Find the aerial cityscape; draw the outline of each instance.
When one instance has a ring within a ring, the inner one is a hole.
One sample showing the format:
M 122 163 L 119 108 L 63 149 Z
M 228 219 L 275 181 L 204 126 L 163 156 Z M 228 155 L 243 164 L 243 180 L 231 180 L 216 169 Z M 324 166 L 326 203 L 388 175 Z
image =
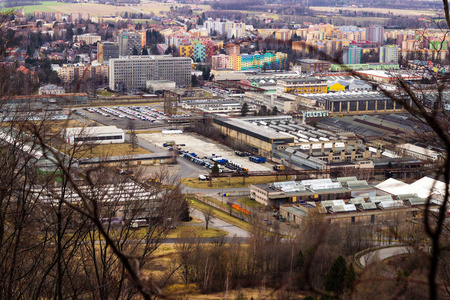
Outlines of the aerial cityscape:
M 0 0 L 0 299 L 307 299 L 450 299 L 450 52 L 450 12 L 447 0 L 400 1 L 306 0 L 160 0 L 70 0 L 64 1 Z

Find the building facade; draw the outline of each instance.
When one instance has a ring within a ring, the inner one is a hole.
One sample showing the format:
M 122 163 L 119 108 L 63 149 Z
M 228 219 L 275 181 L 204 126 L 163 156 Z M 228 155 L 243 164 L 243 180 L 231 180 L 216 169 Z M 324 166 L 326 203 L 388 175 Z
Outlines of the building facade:
M 125 143 L 124 130 L 120 129 L 115 126 L 97 126 L 95 127 L 80 127 L 68 128 L 63 130 L 62 134 L 65 139 L 69 144 L 76 143 L 89 143 L 100 144 L 121 143 Z
M 212 69 L 216 70 L 219 69 L 228 69 L 229 67 L 229 56 L 227 55 L 221 54 L 212 57 Z
M 183 57 L 176 57 L 161 55 L 163 56 L 132 56 L 110 60 L 109 85 L 110 89 L 118 91 L 143 90 L 146 86 L 146 82 L 150 80 L 165 80 L 174 81 L 180 87 L 189 86 L 191 82 L 191 59 Z
M 82 41 L 86 42 L 88 44 L 93 44 L 97 42 L 101 41 L 101 36 L 97 35 L 89 34 L 83 34 L 81 35 L 74 35 L 73 38 L 73 42 Z
M 344 49 L 343 58 L 343 63 L 346 64 L 360 64 L 361 62 L 361 60 L 362 48 L 355 46 L 350 46 Z
M 374 42 L 378 44 L 383 44 L 384 38 L 384 27 L 379 25 L 370 25 L 366 30 L 366 37 L 367 41 L 372 42 Z
M 398 56 L 399 52 L 398 51 L 398 47 L 395 45 L 387 45 L 389 46 L 384 46 L 380 47 L 379 58 L 379 62 L 382 63 L 398 63 Z
M 303 59 L 298 61 L 301 68 L 302 72 L 311 73 L 315 73 L 328 72 L 330 69 L 330 62 L 326 61 L 311 59 Z
M 141 53 L 141 34 L 133 32 L 130 32 L 124 31 L 117 36 L 117 42 L 119 46 L 119 55 L 133 55 L 133 51 L 135 50 L 139 53 Z
M 277 95 L 281 96 L 285 93 L 296 94 L 308 94 L 323 93 L 327 93 L 327 80 L 319 79 L 312 77 L 307 78 L 285 79 L 279 79 L 277 82 Z
M 85 81 L 89 80 L 93 80 L 96 82 L 100 82 L 104 83 L 108 82 L 109 73 L 109 69 L 108 65 L 99 65 L 95 66 L 89 65 L 80 65 L 82 64 L 75 65 L 67 64 L 57 68 L 57 73 L 63 83 L 69 83 L 76 79 L 77 80 L 81 80 Z
M 109 42 L 102 42 L 97 44 L 97 59 L 99 63 L 104 63 L 102 62 L 108 61 L 112 58 L 119 58 L 119 46 L 117 43 Z

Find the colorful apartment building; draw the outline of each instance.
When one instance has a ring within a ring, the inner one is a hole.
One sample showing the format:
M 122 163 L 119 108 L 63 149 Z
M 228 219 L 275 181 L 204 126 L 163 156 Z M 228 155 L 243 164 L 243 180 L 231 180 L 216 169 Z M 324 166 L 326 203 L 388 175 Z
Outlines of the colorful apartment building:
M 212 69 L 219 69 L 226 65 L 223 61 L 228 57 L 228 68 L 237 71 L 244 71 L 254 69 L 267 69 L 278 70 L 286 68 L 287 54 L 279 52 L 275 53 L 268 53 L 262 54 L 258 53 L 254 54 L 228 55 L 221 55 L 213 57 L 213 62 Z
M 218 47 L 214 41 L 208 40 L 201 40 L 203 41 L 196 40 L 191 41 L 185 41 L 191 44 L 180 45 L 178 49 L 179 49 L 179 53 L 180 57 L 191 57 L 194 61 L 199 62 L 211 61 L 212 57 L 218 53 Z

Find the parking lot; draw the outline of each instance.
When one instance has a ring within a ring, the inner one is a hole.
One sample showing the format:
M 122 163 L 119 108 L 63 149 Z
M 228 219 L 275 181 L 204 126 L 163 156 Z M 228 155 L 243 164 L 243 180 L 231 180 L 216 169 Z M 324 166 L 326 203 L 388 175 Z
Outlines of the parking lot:
M 86 107 L 73 111 L 74 114 L 80 117 L 88 118 L 105 125 L 114 125 L 123 129 L 127 129 L 130 127 L 130 123 L 133 123 L 135 129 L 144 129 L 161 126 L 165 123 L 166 120 L 189 117 L 191 115 L 186 112 L 182 112 L 175 115 L 168 115 L 163 112 L 162 103 L 159 105 L 116 106 L 94 107 Z
M 138 136 L 163 149 L 168 149 L 163 147 L 163 143 L 173 141 L 178 145 L 185 145 L 180 147 L 181 149 L 190 153 L 195 153 L 198 158 L 210 158 L 213 154 L 217 157 L 221 157 L 238 164 L 250 171 L 268 171 L 272 170 L 272 164 L 268 163 L 259 164 L 251 162 L 248 157 L 241 157 L 236 155 L 233 149 L 219 144 L 213 141 L 195 134 L 185 133 L 179 134 L 150 133 L 152 134 L 139 134 Z M 185 159 L 180 156 L 180 159 Z

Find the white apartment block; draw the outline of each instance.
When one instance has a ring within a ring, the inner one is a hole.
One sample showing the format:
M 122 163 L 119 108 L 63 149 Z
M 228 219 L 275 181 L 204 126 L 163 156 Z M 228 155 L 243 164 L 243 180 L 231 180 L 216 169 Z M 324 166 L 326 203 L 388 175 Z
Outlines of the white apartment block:
M 191 58 L 183 57 L 174 57 L 167 55 L 159 56 L 132 56 L 110 59 L 109 80 L 109 85 L 110 89 L 118 91 L 132 91 L 145 89 L 147 81 L 160 80 L 165 80 L 174 81 L 178 87 L 185 87 L 191 85 Z
M 83 34 L 81 35 L 74 35 L 73 38 L 73 42 L 82 41 L 86 42 L 88 44 L 93 44 L 97 42 L 101 41 L 101 36 L 97 35 L 89 34 Z

